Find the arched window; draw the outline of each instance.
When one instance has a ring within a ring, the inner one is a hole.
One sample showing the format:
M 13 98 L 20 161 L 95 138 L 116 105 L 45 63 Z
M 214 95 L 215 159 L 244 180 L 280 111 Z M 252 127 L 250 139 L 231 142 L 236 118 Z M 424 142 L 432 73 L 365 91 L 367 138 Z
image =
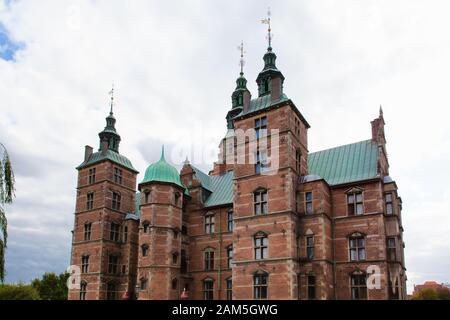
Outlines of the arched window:
M 178 252 L 173 252 L 172 255 L 172 264 L 176 265 L 178 262 L 178 254 L 179 256 Z
M 263 271 L 259 271 L 254 274 L 253 279 L 254 299 L 267 299 L 268 297 L 268 274 Z
M 267 214 L 268 212 L 268 193 L 266 189 L 261 189 L 254 192 L 254 211 L 255 215 L 260 215 Z
M 145 244 L 141 246 L 142 256 L 148 256 L 149 250 L 149 246 L 146 244 Z
M 172 284 L 172 290 L 176 290 L 178 286 L 178 282 L 177 278 L 173 278 L 175 279 L 172 279 L 171 286 Z
M 263 81 L 264 89 L 264 93 L 265 93 L 269 92 L 270 88 L 269 90 L 270 84 L 270 79 L 268 78 Z
M 145 233 L 149 233 L 150 227 L 150 223 L 148 221 L 144 221 L 143 224 L 143 232 Z
M 87 282 L 85 281 L 81 281 L 80 286 L 80 297 L 79 295 L 80 300 L 86 300 L 87 288 Z
M 256 260 L 267 259 L 268 257 L 268 236 L 261 232 L 254 236 L 254 246 L 255 258 Z
M 358 270 L 353 272 L 350 276 L 351 292 L 351 298 L 354 300 L 363 300 L 367 299 L 367 293 L 366 274 L 363 272 Z
M 144 193 L 144 203 L 149 203 L 150 201 L 150 196 L 151 194 L 150 190 L 145 190 Z

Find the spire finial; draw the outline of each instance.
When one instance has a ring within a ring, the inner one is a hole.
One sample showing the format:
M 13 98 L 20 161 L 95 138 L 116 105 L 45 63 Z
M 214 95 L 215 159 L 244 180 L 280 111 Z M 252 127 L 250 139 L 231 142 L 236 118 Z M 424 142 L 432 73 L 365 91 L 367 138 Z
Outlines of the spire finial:
M 268 25 L 268 32 L 267 36 L 268 42 L 268 50 L 271 51 L 272 49 L 271 45 L 272 37 L 273 36 L 271 32 L 271 11 L 269 6 L 267 14 L 267 18 L 261 20 L 262 23 Z
M 162 146 L 162 149 L 160 161 L 165 161 L 165 152 L 164 143 Z
M 382 117 L 383 115 L 382 105 L 380 104 L 379 112 L 379 116 Z
M 111 95 L 110 110 L 110 115 L 113 115 L 113 111 L 114 97 L 114 82 L 112 85 L 112 88 L 110 92 L 109 93 L 110 97 Z
M 240 46 L 238 46 L 238 50 L 240 50 L 240 75 L 243 76 L 243 68 L 245 64 L 244 55 L 244 53 L 247 53 L 244 50 L 244 45 L 242 40 Z

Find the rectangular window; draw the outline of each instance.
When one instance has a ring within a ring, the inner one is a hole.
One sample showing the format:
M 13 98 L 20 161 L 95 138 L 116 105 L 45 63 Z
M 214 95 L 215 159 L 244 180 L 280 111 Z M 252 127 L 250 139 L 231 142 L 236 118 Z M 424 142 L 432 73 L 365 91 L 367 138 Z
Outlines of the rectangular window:
M 390 261 L 396 261 L 396 241 L 395 237 L 390 237 L 388 238 L 387 239 L 387 259 Z
M 259 260 L 268 258 L 268 240 L 267 236 L 255 236 L 254 241 L 255 259 Z
M 122 170 L 116 167 L 114 169 L 114 182 L 120 184 L 122 184 Z
M 214 251 L 205 251 L 204 254 L 204 267 L 205 271 L 210 271 L 214 270 Z
M 88 273 L 89 267 L 89 256 L 82 256 L 81 267 L 82 270 L 80 271 L 83 273 Z
M 355 193 L 347 194 L 347 203 L 348 215 L 352 216 L 353 215 L 359 215 L 363 214 L 363 201 L 362 192 L 357 192 Z
M 108 258 L 108 273 L 111 274 L 117 274 L 118 270 L 118 256 L 114 255 L 109 255 Z
M 227 294 L 227 300 L 232 300 L 232 280 L 231 278 L 226 280 Z
M 113 241 L 117 242 L 119 241 L 120 229 L 120 225 L 116 223 L 111 223 L 110 236 L 110 240 Z
M 391 215 L 395 212 L 393 212 L 393 208 L 392 193 L 388 193 L 385 195 L 386 209 L 386 213 L 387 215 Z
M 351 276 L 351 296 L 353 300 L 363 300 L 367 299 L 367 293 L 366 276 L 363 274 L 354 274 L 352 275 Z
M 313 260 L 314 258 L 314 236 L 308 236 L 307 235 L 306 240 L 307 257 L 309 260 Z
M 96 168 L 91 168 L 90 170 L 89 168 L 88 183 L 88 184 L 92 184 L 95 183 L 96 179 Z
M 308 214 L 313 214 L 313 196 L 312 192 L 305 192 L 305 213 Z
M 207 234 L 211 234 L 215 232 L 215 218 L 214 214 L 207 214 L 205 217 L 205 223 L 204 227 L 206 235 Z
M 352 237 L 349 239 L 350 257 L 350 261 L 361 261 L 366 259 L 365 248 L 365 238 L 361 236 L 357 237 Z
M 112 209 L 115 210 L 120 210 L 121 204 L 121 195 L 115 192 L 113 192 L 112 205 Z
M 88 193 L 87 195 L 86 210 L 91 210 L 93 209 L 94 201 L 94 193 L 92 192 Z
M 268 171 L 268 167 L 267 151 L 265 150 L 259 150 L 256 152 L 256 156 L 255 173 L 258 174 L 263 173 Z
M 214 284 L 215 283 L 211 280 L 204 280 L 203 283 L 203 296 L 204 300 L 213 300 Z
M 267 299 L 268 297 L 268 275 L 266 274 L 257 274 L 255 275 L 254 276 L 254 299 Z
M 227 227 L 228 231 L 233 231 L 234 227 L 234 215 L 233 211 L 229 210 L 231 211 L 228 211 L 227 216 Z
M 254 211 L 255 215 L 260 215 L 267 214 L 268 212 L 268 197 L 267 190 L 262 190 L 254 193 Z
M 307 286 L 308 298 L 309 300 L 313 300 L 316 299 L 316 277 L 311 275 L 307 277 Z
M 255 122 L 255 127 L 256 139 L 259 139 L 267 136 L 267 117 L 263 117 L 259 119 L 256 119 Z
M 231 269 L 232 268 L 233 256 L 233 247 L 230 245 L 227 249 L 227 265 L 228 269 Z
M 92 223 L 85 223 L 84 228 L 84 240 L 87 241 L 91 239 L 91 235 Z
M 302 295 L 301 294 L 301 287 L 302 289 L 301 282 L 301 274 L 298 274 L 297 277 L 297 292 L 298 300 L 301 300 Z

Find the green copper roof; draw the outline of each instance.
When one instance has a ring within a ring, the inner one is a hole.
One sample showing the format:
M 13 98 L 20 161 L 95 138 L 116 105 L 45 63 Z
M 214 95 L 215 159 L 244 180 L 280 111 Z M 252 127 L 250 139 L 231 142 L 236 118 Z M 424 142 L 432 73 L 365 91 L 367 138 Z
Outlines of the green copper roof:
M 211 181 L 210 176 L 203 172 L 199 169 L 191 165 L 192 169 L 194 170 L 194 174 L 195 178 L 199 180 L 203 188 L 207 189 L 208 191 L 212 192 L 213 190 L 211 186 Z
M 135 215 L 139 217 L 140 219 L 141 213 L 140 206 L 141 194 L 140 192 L 136 192 L 135 197 Z
M 228 204 L 233 204 L 233 183 L 234 173 L 231 171 L 219 176 L 210 176 L 203 172 L 199 169 L 191 165 L 192 169 L 193 167 L 195 177 L 199 180 L 203 188 L 211 192 L 211 193 L 204 204 L 205 207 L 210 207 Z
M 281 98 L 276 101 L 271 102 L 271 96 L 270 94 L 264 95 L 255 99 L 252 99 L 246 112 L 243 111 L 235 116 L 234 118 L 235 118 L 265 109 L 270 107 L 276 104 L 287 101 L 290 99 L 283 93 L 281 97 Z
M 167 163 L 164 156 L 164 146 L 162 149 L 161 157 L 159 161 L 155 163 L 150 165 L 146 170 L 144 178 L 141 183 L 156 182 L 163 182 L 176 184 L 184 189 L 184 187 L 181 182 L 179 173 L 176 168 Z
M 328 185 L 335 185 L 374 178 L 378 177 L 378 145 L 371 140 L 367 140 L 350 144 L 308 154 L 308 164 L 309 174 L 318 175 L 327 181 Z
M 233 182 L 234 174 L 232 170 L 220 176 L 211 176 L 210 179 L 211 183 L 210 185 L 212 189 L 212 194 L 208 198 L 204 205 L 207 207 L 211 207 L 220 205 L 231 204 L 233 203 Z
M 94 153 L 89 157 L 87 161 L 85 161 L 77 167 L 77 169 L 81 169 L 83 168 L 94 164 L 105 160 L 109 160 L 120 165 L 125 167 L 137 173 L 137 171 L 133 166 L 130 160 L 124 156 L 112 150 L 108 149 L 105 155 L 102 154 L 102 152 L 98 152 Z

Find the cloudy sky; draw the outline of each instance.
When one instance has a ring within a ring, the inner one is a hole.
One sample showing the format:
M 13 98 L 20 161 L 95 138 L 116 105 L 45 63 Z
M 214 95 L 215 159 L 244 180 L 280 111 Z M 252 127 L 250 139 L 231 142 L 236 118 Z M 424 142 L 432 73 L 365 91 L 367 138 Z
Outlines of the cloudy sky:
M 74 168 L 83 161 L 84 145 L 98 146 L 98 132 L 103 129 L 108 111 L 108 93 L 113 81 L 115 86 L 117 128 L 122 137 L 121 152 L 130 158 L 137 169 L 143 172 L 149 163 L 159 158 L 161 144 L 167 144 L 173 163 L 178 164 L 187 154 L 199 166 L 207 171 L 214 159 L 218 142 L 226 130 L 225 116 L 230 107 L 232 93 L 239 70 L 238 44 L 243 40 L 246 48 L 245 72 L 251 92 L 256 93 L 255 78 L 263 66 L 262 57 L 266 49 L 265 28 L 260 22 L 271 5 L 274 37 L 273 46 L 278 56 L 278 66 L 285 76 L 285 93 L 293 100 L 312 127 L 309 132 L 309 150 L 313 151 L 370 138 L 370 121 L 377 116 L 379 105 L 383 105 L 391 175 L 396 180 L 404 203 L 403 216 L 408 286 L 428 280 L 450 283 L 450 170 L 450 131 L 447 126 L 450 104 L 450 38 L 449 1 L 402 0 L 390 1 L 349 0 L 279 1 L 166 1 L 54 0 L 26 1 L 0 0 L 0 140 L 8 147 L 16 173 L 17 189 L 15 203 L 7 208 L 10 235 L 7 256 L 7 282 L 27 281 L 47 271 L 62 272 L 69 264 L 77 172 Z

